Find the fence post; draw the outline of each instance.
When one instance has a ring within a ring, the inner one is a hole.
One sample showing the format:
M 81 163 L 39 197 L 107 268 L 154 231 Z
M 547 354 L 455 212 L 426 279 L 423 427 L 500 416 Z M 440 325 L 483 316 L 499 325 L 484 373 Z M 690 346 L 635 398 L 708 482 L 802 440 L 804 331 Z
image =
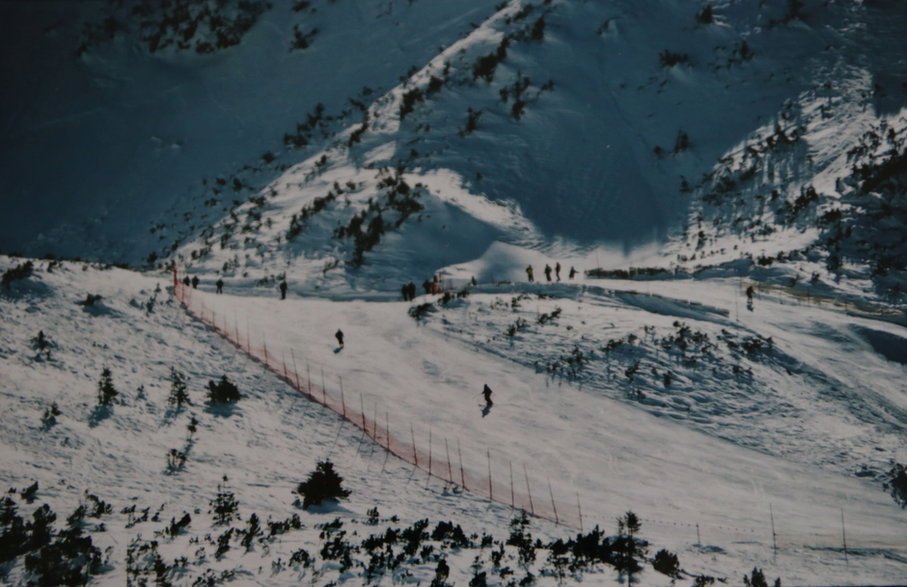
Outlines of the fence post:
M 551 502 L 555 518 L 555 523 L 559 525 L 559 519 L 556 507 L 555 500 L 554 502 L 552 487 L 550 481 L 550 477 L 548 477 L 547 480 Z
M 341 396 L 342 408 L 342 413 L 343 417 L 346 417 L 346 411 L 344 393 L 342 381 L 342 376 L 338 376 L 339 380 L 340 392 Z
M 291 346 L 291 356 L 293 364 L 294 369 L 294 373 L 296 384 L 297 389 L 301 390 L 301 385 L 300 385 L 294 349 Z
M 849 562 L 847 548 L 846 536 L 846 532 L 843 507 L 841 507 L 841 516 L 842 534 L 843 548 L 846 562 Z
M 412 421 L 410 425 L 411 429 L 411 438 L 413 450 L 414 460 L 414 465 L 418 468 L 418 458 L 417 454 L 414 434 L 414 430 Z
M 449 450 L 448 439 L 445 437 L 445 448 L 448 467 L 448 478 L 451 483 L 454 483 L 452 472 L 452 468 Z
M 513 476 L 512 461 L 508 461 L 509 463 L 510 482 L 511 490 L 511 507 L 514 508 L 515 506 L 515 495 L 513 483 Z
M 365 412 L 364 411 L 364 401 L 363 396 L 360 390 L 360 405 L 362 424 L 363 431 L 368 435 Z M 342 377 L 341 380 L 342 382 Z
M 777 556 L 777 550 L 776 535 L 774 523 L 773 512 L 773 508 L 770 502 L 770 516 L 772 535 L 773 548 L 774 556 Z
M 492 473 L 490 457 L 490 449 L 488 448 L 486 449 L 487 453 L 488 473 L 489 499 L 494 502 L 493 496 L 492 477 Z
M 525 463 L 523 465 L 524 470 L 524 474 L 527 488 L 527 492 L 529 500 L 530 508 L 530 513 L 534 516 L 534 508 L 528 476 L 528 473 Z
M 377 399 L 375 399 L 373 410 L 373 425 L 372 436 L 373 440 L 378 441 L 377 434 Z
M 327 406 L 326 399 L 326 392 L 325 381 L 323 365 L 320 368 L 321 376 L 323 400 L 324 405 Z
M 461 483 L 464 489 L 464 490 L 468 490 L 465 480 L 465 476 L 464 471 L 461 451 L 459 437 L 457 440 L 457 448 L 460 468 L 461 476 Z

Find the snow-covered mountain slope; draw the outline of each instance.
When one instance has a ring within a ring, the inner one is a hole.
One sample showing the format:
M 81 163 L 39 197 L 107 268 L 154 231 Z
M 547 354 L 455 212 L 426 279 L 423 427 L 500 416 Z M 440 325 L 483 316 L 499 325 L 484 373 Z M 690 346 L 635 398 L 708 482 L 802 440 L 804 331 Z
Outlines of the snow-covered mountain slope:
M 338 377 L 350 403 L 362 402 L 420 441 L 454 439 L 468 470 L 493 466 L 506 481 L 508 463 L 535 485 L 536 498 L 580 503 L 584 527 L 613 528 L 614 518 L 631 509 L 643 519 L 643 534 L 654 546 L 675 552 L 689 573 L 737 578 L 757 567 L 794 584 L 897 583 L 904 573 L 903 513 L 880 484 L 892 461 L 904 462 L 903 362 L 887 361 L 871 349 L 903 352 L 904 327 L 844 314 L 833 307 L 792 305 L 790 300 L 757 295 L 752 313 L 739 307 L 736 283 L 675 283 L 681 297 L 662 297 L 565 279 L 563 283 L 521 287 L 481 286 L 469 296 L 444 302 L 427 296 L 413 303 L 290 298 L 281 302 L 267 291 L 228 281 L 220 296 L 203 283 L 192 298 L 277 356 L 290 357 L 337 393 Z M 331 579 L 361 582 L 369 558 L 344 571 L 319 549 L 334 537 L 315 526 L 340 516 L 353 543 L 369 534 L 367 509 L 401 517 L 401 527 L 423 517 L 450 519 L 470 532 L 502 535 L 512 511 L 452 489 L 376 449 L 355 427 L 305 400 L 273 374 L 176 308 L 167 291 L 170 274 L 144 275 L 71 263 L 39 265 L 33 276 L 9 284 L 3 296 L 3 482 L 19 491 L 14 497 L 20 516 L 47 501 L 62 519 L 81 502 L 91 512 L 94 496 L 110 505 L 111 512 L 81 525 L 108 559 L 100 581 L 121 582 L 128 572 L 151 572 L 137 549 L 151 539 L 178 584 L 233 569 L 241 580 L 262 584 Z M 318 459 L 333 460 L 352 494 L 342 507 L 309 513 L 294 507 L 292 491 Z M 210 514 L 217 491 L 232 493 L 239 502 L 237 529 L 247 529 L 252 511 L 264 522 L 300 517 L 304 528 L 246 550 L 240 533 L 219 539 L 229 529 Z M 479 573 L 470 567 L 476 554 L 493 584 L 507 584 L 485 549 L 446 553 L 458 584 Z M 243 398 L 231 408 L 205 404 L 205 385 L 224 374 L 239 386 Z M 173 387 L 171 368 L 186 377 L 191 405 L 179 409 L 167 403 Z M 119 394 L 110 407 L 97 406 L 98 384 L 106 367 Z M 533 571 L 543 584 L 556 582 L 555 568 L 542 550 Z M 478 393 L 484 381 L 494 388 L 494 406 L 483 416 Z M 438 559 L 428 557 L 409 569 L 430 581 Z M 286 564 L 300 547 L 316 558 L 312 568 Z M 193 523 L 174 537 L 159 533 L 186 513 Z M 532 530 L 547 538 L 573 534 L 536 521 Z M 667 584 L 670 580 L 649 568 L 642 575 L 644 585 Z M 607 565 L 586 580 L 609 583 L 617 574 Z M 20 492 L 37 480 L 37 501 L 28 505 Z M 21 559 L 6 570 L 12 583 L 24 578 Z M 407 311 L 429 301 L 433 305 L 418 322 Z M 339 353 L 332 334 L 340 326 L 347 336 Z M 34 340 L 40 330 L 49 345 L 43 352 Z M 157 519 L 137 523 L 146 507 Z M 171 449 L 186 460 L 170 467 Z M 842 551 L 842 509 L 848 554 Z
M 391 289 L 397 281 L 472 260 L 498 242 L 576 260 L 583 266 L 626 264 L 626 254 L 657 250 L 659 265 L 716 263 L 741 258 L 800 256 L 834 272 L 824 214 L 837 207 L 858 155 L 880 166 L 899 188 L 904 128 L 904 89 L 892 81 L 907 73 L 901 48 L 907 18 L 896 5 L 827 4 L 798 9 L 799 4 L 714 4 L 709 22 L 688 3 L 552 3 L 511 3 L 362 113 L 362 123 L 350 127 L 329 147 L 294 168 L 181 250 L 178 258 L 203 270 L 260 277 L 286 271 L 310 283 L 321 283 L 335 267 L 342 270 L 338 280 Z M 858 269 L 883 255 L 889 267 L 899 269 L 900 240 L 879 255 L 845 253 Z M 889 142 L 867 149 L 865 133 L 880 127 Z M 506 206 L 492 223 L 479 213 L 495 205 Z M 516 259 L 504 276 L 515 280 L 523 267 Z M 866 191 L 868 171 L 848 191 Z M 451 210 L 479 223 L 450 219 Z M 903 231 L 899 212 L 891 230 Z
M 894 157 L 889 173 L 900 168 L 902 145 L 886 155 L 866 145 L 866 132 L 902 134 L 907 70 L 903 41 L 907 20 L 901 2 L 597 2 L 561 1 L 493 3 L 476 1 L 465 4 L 414 2 L 296 2 L 267 7 L 255 2 L 235 46 L 197 55 L 197 47 L 210 41 L 210 20 L 184 18 L 148 9 L 132 13 L 121 6 L 5 5 L 7 23 L 25 23 L 28 33 L 8 34 L 10 68 L 31 82 L 22 91 L 5 93 L 8 132 L 3 180 L 13 213 L 3 231 L 4 249 L 135 262 L 167 256 L 180 241 L 183 261 L 205 260 L 204 268 L 261 277 L 288 269 L 313 281 L 325 267 L 368 264 L 406 274 L 431 273 L 443 266 L 475 258 L 496 242 L 583 258 L 583 267 L 624 265 L 659 250 L 659 263 L 716 263 L 729 258 L 801 254 L 818 241 L 812 259 L 834 271 L 844 264 L 898 269 L 899 243 L 868 255 L 860 237 L 847 247 L 817 220 L 863 184 L 844 189 L 854 166 Z M 52 41 L 22 58 L 37 31 Z M 337 281 L 374 282 L 367 274 L 342 272 Z M 875 211 L 851 204 L 858 222 Z M 48 153 L 58 162 L 56 173 L 44 173 Z M 77 61 L 60 53 L 83 46 Z M 228 2 L 222 16 L 228 20 L 238 7 Z M 489 222 L 488 207 L 507 209 Z
M 276 175 L 275 167 L 296 161 L 281 139 L 321 104 L 328 108 L 327 116 L 342 118 L 355 110 L 348 100 L 369 101 L 396 85 L 409 68 L 432 59 L 440 47 L 454 42 L 493 12 L 492 0 L 466 0 L 455 2 L 275 2 L 257 18 L 236 46 L 201 55 L 194 48 L 196 40 L 209 41 L 203 18 L 188 50 L 168 46 L 151 53 L 146 21 L 176 37 L 166 23 L 183 28 L 180 6 L 194 12 L 208 2 L 138 3 L 21 2 L 0 4 L 3 49 L 0 63 L 5 89 L 1 97 L 0 181 L 5 212 L 0 223 L 0 246 L 3 250 L 141 264 L 150 252 L 165 248 L 191 227 L 203 227 L 224 215 L 210 200 L 229 205 L 233 197 L 243 200 Z M 228 184 L 220 198 L 211 191 L 219 178 L 230 181 L 237 176 L 257 188 L 234 191 Z M 310 36 L 308 49 L 292 50 L 295 26 Z M 260 5 L 266 2 L 220 2 L 223 19 L 241 4 Z M 176 226 L 176 231 L 149 230 L 161 225 Z M 313 129 L 313 143 L 323 140 L 320 129 Z M 138 13 L 140 5 L 152 13 Z

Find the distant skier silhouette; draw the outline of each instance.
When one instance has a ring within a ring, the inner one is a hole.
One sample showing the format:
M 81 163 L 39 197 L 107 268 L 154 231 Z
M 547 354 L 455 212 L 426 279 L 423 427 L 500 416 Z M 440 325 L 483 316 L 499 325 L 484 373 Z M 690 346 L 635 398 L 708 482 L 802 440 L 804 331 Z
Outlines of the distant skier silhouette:
M 288 288 L 286 281 L 282 280 L 279 285 L 280 293 L 280 299 L 282 300 L 286 298 L 287 286 Z
M 529 283 L 534 281 L 534 274 L 533 269 L 531 265 L 528 265 L 525 270 L 527 274 L 528 279 Z
M 335 334 L 335 338 L 337 339 L 339 345 L 339 349 L 337 350 L 344 348 L 344 335 L 341 329 L 338 329 Z
M 486 403 L 482 411 L 482 417 L 487 416 L 490 411 L 491 407 L 493 406 L 493 402 L 491 398 L 492 393 L 492 389 L 485 383 L 482 393 L 484 397 Z
M 224 283 L 222 279 L 218 279 L 215 285 L 216 285 L 216 293 L 220 294 L 224 291 L 223 290 Z

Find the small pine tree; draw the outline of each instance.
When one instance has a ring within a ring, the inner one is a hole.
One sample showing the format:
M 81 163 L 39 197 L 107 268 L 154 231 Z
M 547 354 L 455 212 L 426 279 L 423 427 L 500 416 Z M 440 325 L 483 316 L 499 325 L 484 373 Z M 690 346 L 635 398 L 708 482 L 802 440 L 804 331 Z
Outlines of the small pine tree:
M 743 580 L 745 587 L 768 587 L 764 574 L 762 570 L 754 567 L 750 576 L 744 575 Z
M 107 406 L 112 404 L 112 399 L 120 393 L 115 388 L 112 382 L 112 376 L 109 368 L 105 367 L 102 371 L 101 378 L 98 383 L 98 401 L 99 405 Z
M 39 358 L 42 354 L 47 360 L 51 360 L 51 351 L 55 344 L 51 339 L 44 334 L 43 330 L 39 330 L 38 335 L 31 339 L 31 343 L 32 349 L 36 351 Z
M 228 480 L 226 474 L 223 478 L 223 482 L 218 485 L 218 492 L 213 500 L 211 500 L 209 513 L 214 514 L 215 524 L 227 524 L 233 519 L 238 517 L 238 502 L 235 497 L 234 493 L 229 490 L 226 484 Z
M 317 505 L 326 500 L 334 500 L 349 497 L 350 491 L 341 487 L 343 479 L 335 471 L 332 461 L 321 461 L 317 463 L 316 470 L 310 473 L 306 481 L 298 485 L 296 492 L 303 496 L 303 508 L 307 509 L 310 505 Z
M 672 578 L 678 578 L 680 570 L 679 561 L 677 555 L 665 549 L 660 549 L 655 555 L 652 561 L 652 565 L 655 570 Z
M 170 375 L 171 387 L 170 395 L 167 402 L 178 409 L 182 408 L 184 404 L 191 405 L 187 391 L 187 387 L 185 381 L 185 377 L 182 373 L 171 367 Z
M 648 543 L 642 539 L 636 538 L 641 526 L 639 519 L 634 512 L 630 511 L 618 519 L 619 534 L 616 539 L 613 564 L 618 571 L 627 578 L 628 585 L 633 583 L 635 575 L 643 569 L 639 563 L 646 556 Z
M 714 23 L 714 18 L 712 6 L 710 4 L 706 4 L 696 15 L 696 20 L 699 24 L 706 25 Z

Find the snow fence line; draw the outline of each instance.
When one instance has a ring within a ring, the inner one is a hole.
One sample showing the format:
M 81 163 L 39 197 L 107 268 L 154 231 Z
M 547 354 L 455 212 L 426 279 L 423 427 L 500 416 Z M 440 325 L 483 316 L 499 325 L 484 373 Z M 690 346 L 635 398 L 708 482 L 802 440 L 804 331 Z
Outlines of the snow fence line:
M 478 496 L 550 522 L 583 532 L 585 527 L 615 521 L 618 516 L 608 521 L 584 515 L 578 491 L 567 500 L 555 494 L 548 475 L 544 484 L 531 476 L 525 463 L 515 469 L 512 461 L 508 460 L 503 468 L 499 458 L 496 462 L 490 449 L 486 448 L 484 462 L 465 462 L 458 438 L 453 444 L 446 438 L 433 438 L 429 427 L 427 446 L 417 443 L 414 423 L 392 426 L 387 411 L 382 415 L 374 407 L 371 416 L 367 413 L 360 394 L 357 402 L 344 390 L 341 376 L 336 392 L 328 391 L 323 366 L 314 374 L 306 357 L 290 349 L 288 358 L 286 350 L 269 349 L 261 336 L 261 346 L 252 345 L 252 334 L 241 330 L 236 316 L 232 323 L 206 306 L 194 289 L 184 283 L 174 269 L 173 276 L 174 295 L 189 315 L 201 322 L 298 391 L 309 400 L 335 412 L 388 452 L 432 476 Z M 776 552 L 783 548 L 813 547 L 843 552 L 846 557 L 848 550 L 868 548 L 903 548 L 904 544 L 894 543 L 886 536 L 851 536 L 845 528 L 842 507 L 840 531 L 835 533 L 810 533 L 778 531 L 773 512 L 767 510 L 764 525 L 758 528 L 744 528 L 705 523 L 659 520 L 645 517 L 640 518 L 645 524 L 686 529 L 694 547 L 716 542 L 716 536 L 759 543 Z M 299 365 L 305 364 L 305 372 L 300 372 Z
M 390 453 L 434 477 L 494 502 L 524 511 L 531 516 L 583 531 L 583 516 L 578 494 L 573 499 L 563 500 L 556 498 L 549 478 L 544 484 L 531 477 L 525 465 L 515 471 L 512 461 L 505 463 L 506 471 L 501 471 L 502 462 L 494 459 L 491 449 L 485 448 L 485 462 L 480 464 L 465 462 L 459 441 L 451 442 L 446 438 L 434 438 L 429 427 L 427 444 L 418 442 L 413 422 L 391 425 L 388 413 L 379 414 L 376 407 L 369 415 L 360 393 L 358 399 L 348 390 L 344 390 L 341 376 L 337 390 L 328 390 L 323 367 L 313 374 L 308 359 L 292 350 L 269 348 L 263 338 L 255 336 L 261 345 L 254 344 L 251 333 L 240 328 L 235 317 L 232 322 L 208 308 L 191 287 L 185 285 L 174 270 L 173 283 L 175 296 L 188 313 L 268 369 L 311 401 L 327 407 L 361 430 L 373 441 Z

